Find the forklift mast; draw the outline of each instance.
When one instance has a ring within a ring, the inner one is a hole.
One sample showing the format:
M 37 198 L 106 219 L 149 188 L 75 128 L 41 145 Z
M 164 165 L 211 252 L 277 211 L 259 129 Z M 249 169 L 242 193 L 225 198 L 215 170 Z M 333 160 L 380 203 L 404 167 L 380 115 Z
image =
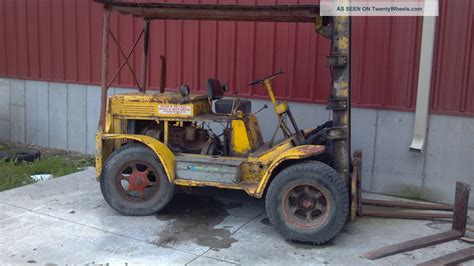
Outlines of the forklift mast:
M 350 164 L 350 113 L 351 105 L 350 88 L 351 84 L 350 75 L 350 59 L 351 21 L 350 17 L 321 17 L 319 5 L 249 5 L 154 3 L 121 0 L 94 0 L 104 5 L 103 18 L 102 74 L 101 79 L 101 105 L 99 123 L 99 132 L 104 132 L 107 103 L 107 91 L 120 72 L 126 65 L 133 73 L 137 89 L 144 94 L 146 90 L 149 33 L 151 20 L 202 20 L 227 21 L 284 22 L 315 23 L 316 32 L 320 34 L 331 41 L 331 51 L 328 57 L 328 64 L 331 69 L 332 82 L 330 95 L 328 102 L 327 109 L 332 111 L 333 127 L 329 129 L 328 137 L 334 142 L 333 149 L 334 168 L 345 182 L 348 184 Z M 124 53 L 115 37 L 110 29 L 110 15 L 112 11 L 143 18 L 143 29 L 128 56 Z M 109 36 L 115 42 L 125 60 L 110 79 L 108 74 Z M 139 83 L 128 61 L 142 36 L 144 40 L 141 74 Z

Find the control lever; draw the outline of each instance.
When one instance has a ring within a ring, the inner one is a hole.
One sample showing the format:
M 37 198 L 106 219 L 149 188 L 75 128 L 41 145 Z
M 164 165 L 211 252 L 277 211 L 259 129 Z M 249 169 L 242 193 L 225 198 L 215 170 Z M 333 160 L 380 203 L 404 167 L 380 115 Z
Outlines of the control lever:
M 260 108 L 260 109 L 250 115 L 255 115 L 263 110 L 268 108 L 268 105 L 266 104 L 264 104 L 264 106 Z

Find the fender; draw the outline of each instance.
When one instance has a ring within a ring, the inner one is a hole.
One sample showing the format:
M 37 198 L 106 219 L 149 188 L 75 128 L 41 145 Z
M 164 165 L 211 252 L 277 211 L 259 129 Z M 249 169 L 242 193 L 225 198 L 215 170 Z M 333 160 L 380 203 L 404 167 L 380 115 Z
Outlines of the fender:
M 299 160 L 307 158 L 313 156 L 321 154 L 325 151 L 325 146 L 319 145 L 302 145 L 300 146 L 294 147 L 287 150 L 276 157 L 262 175 L 259 185 L 254 194 L 254 197 L 261 198 L 269 180 L 272 175 L 274 169 L 283 162 L 289 160 Z
M 97 152 L 100 152 L 102 148 L 102 140 L 121 139 L 125 139 L 134 140 L 140 142 L 144 144 L 154 151 L 157 156 L 161 162 L 163 166 L 169 180 L 171 183 L 175 178 L 175 156 L 171 150 L 164 144 L 160 141 L 148 136 L 141 135 L 127 134 L 97 134 Z M 102 169 L 102 163 L 96 165 L 99 176 Z

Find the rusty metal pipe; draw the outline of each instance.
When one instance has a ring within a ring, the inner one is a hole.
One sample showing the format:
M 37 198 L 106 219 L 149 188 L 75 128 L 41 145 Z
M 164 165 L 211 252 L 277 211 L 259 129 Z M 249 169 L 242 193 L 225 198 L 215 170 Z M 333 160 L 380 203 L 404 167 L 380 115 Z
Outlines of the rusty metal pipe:
M 367 259 L 374 260 L 380 258 L 405 252 L 422 248 L 447 242 L 463 237 L 466 229 L 467 215 L 468 209 L 470 186 L 460 182 L 456 182 L 456 192 L 453 218 L 452 229 L 449 231 L 404 242 L 380 248 L 369 252 L 364 255 Z
M 392 211 L 376 210 L 366 210 L 362 209 L 362 216 L 378 217 L 385 218 L 408 219 L 420 220 L 443 219 L 449 219 L 453 218 L 453 213 L 439 213 L 417 212 L 408 212 L 396 211 L 390 210 Z
M 146 80 L 147 76 L 148 56 L 149 36 L 149 34 L 150 20 L 146 19 L 144 19 L 144 46 L 142 59 L 141 80 L 140 92 L 145 93 L 146 91 Z
M 426 210 L 449 211 L 453 211 L 453 206 L 451 205 L 436 204 L 422 203 L 407 202 L 399 201 L 389 201 L 383 200 L 367 199 L 363 199 L 362 198 L 361 203 L 367 205 L 385 207 L 390 207 L 410 209 L 422 210 Z
M 334 17 L 334 25 L 331 52 L 331 56 L 327 59 L 332 71 L 332 88 L 327 110 L 332 110 L 333 122 L 333 127 L 329 132 L 329 137 L 333 139 L 334 147 L 334 167 L 344 181 L 348 184 L 350 161 L 350 110 L 351 106 L 350 91 L 350 45 L 351 17 Z
M 384 247 L 370 252 L 363 256 L 370 260 L 373 260 L 401 253 L 418 249 L 447 242 L 461 238 L 462 234 L 454 230 L 449 231 L 445 232 L 404 242 Z
M 99 123 L 98 127 L 100 132 L 104 132 L 105 126 L 105 118 L 107 105 L 108 77 L 108 60 L 109 56 L 108 52 L 109 42 L 109 35 L 110 17 L 111 9 L 109 5 L 104 5 L 103 20 L 103 29 L 102 62 L 101 85 L 101 105 L 100 110 Z
M 466 228 L 469 203 L 470 185 L 461 182 L 457 182 L 456 187 L 454 207 L 454 213 L 452 225 L 452 230 L 458 231 L 464 235 Z
M 166 84 L 166 59 L 164 55 L 160 55 L 161 72 L 160 83 L 160 93 L 164 93 L 165 92 Z
M 418 266 L 422 266 L 443 265 L 457 265 L 470 260 L 474 260 L 474 247 L 470 247 L 470 248 L 463 249 L 452 253 L 447 254 L 431 260 L 418 264 Z

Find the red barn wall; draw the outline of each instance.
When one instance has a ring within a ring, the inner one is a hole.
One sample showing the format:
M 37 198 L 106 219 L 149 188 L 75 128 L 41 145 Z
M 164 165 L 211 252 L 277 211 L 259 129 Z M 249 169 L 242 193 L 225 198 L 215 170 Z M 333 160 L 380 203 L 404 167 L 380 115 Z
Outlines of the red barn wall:
M 312 24 L 190 21 L 153 21 L 151 27 L 149 83 L 152 88 L 157 88 L 159 83 L 159 56 L 164 53 L 168 62 L 167 87 L 177 87 L 185 82 L 194 90 L 202 90 L 206 78 L 213 77 L 228 81 L 231 89 L 237 89 L 241 95 L 252 97 L 266 97 L 263 88 L 246 86 L 249 81 L 268 74 L 280 67 L 287 73 L 275 82 L 277 96 L 288 100 L 321 103 L 326 102 L 330 88 L 329 70 L 326 65 L 326 56 L 329 52 L 329 42 L 315 33 Z M 85 0 L 0 0 L 0 76 L 7 77 L 90 84 L 100 84 L 102 18 L 102 5 Z M 422 18 L 406 17 L 355 17 L 353 21 L 353 60 L 352 64 L 353 100 L 355 106 L 374 108 L 384 108 L 413 111 L 415 106 L 422 25 Z M 473 62 L 473 24 L 473 5 L 471 0 L 442 1 L 438 31 L 431 106 L 432 111 L 440 113 L 474 115 Z M 111 19 L 112 30 L 127 53 L 141 30 L 142 21 L 128 17 L 114 14 Z M 114 73 L 122 59 L 116 46 L 111 41 L 110 76 Z M 125 69 L 115 82 L 114 86 L 133 87 L 132 75 Z M 315 3 L 310 0 L 259 0 L 258 4 L 302 4 Z M 219 0 L 218 3 L 256 4 L 257 0 Z M 135 69 L 140 69 L 141 52 L 139 48 L 131 60 Z M 213 1 L 183 0 L 188 3 L 217 3 Z

